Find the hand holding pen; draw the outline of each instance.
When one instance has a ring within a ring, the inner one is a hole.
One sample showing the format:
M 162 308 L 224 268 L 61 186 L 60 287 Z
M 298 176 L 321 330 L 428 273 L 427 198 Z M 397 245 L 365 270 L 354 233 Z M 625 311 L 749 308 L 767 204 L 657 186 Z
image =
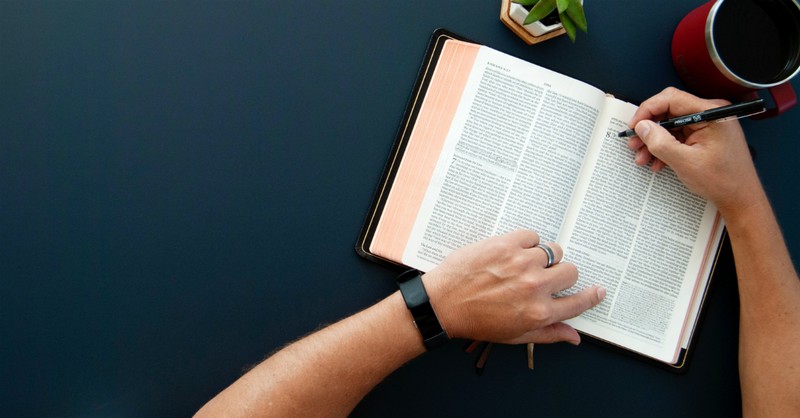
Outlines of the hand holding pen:
M 694 193 L 712 201 L 723 216 L 729 215 L 748 203 L 750 191 L 760 189 L 749 149 L 741 125 L 735 122 L 713 123 L 677 132 L 668 131 L 655 122 L 661 115 L 689 114 L 726 104 L 722 101 L 702 99 L 683 91 L 670 87 L 643 102 L 630 121 L 630 126 L 635 127 L 637 135 L 628 139 L 628 148 L 635 150 L 635 164 L 642 166 L 650 164 L 653 171 L 657 171 L 669 165 L 686 186 Z
M 662 121 L 658 122 L 658 125 L 668 130 L 675 129 L 694 124 L 705 122 L 718 122 L 743 118 L 767 111 L 764 105 L 763 98 L 751 101 L 742 103 L 738 103 L 706 110 L 688 115 L 675 117 Z M 625 138 L 636 136 L 634 129 L 629 129 L 618 133 L 618 137 Z
M 750 116 L 765 111 L 762 99 L 752 101 L 713 108 L 683 116 L 675 117 L 657 123 L 659 126 L 667 130 L 679 128 L 704 122 L 718 122 Z M 482 343 L 478 341 L 473 341 L 465 347 L 465 351 L 469 353 L 480 350 L 475 366 L 477 374 L 482 374 L 492 347 L 492 343 Z M 643 104 L 642 111 L 637 113 L 639 119 L 633 118 L 637 121 L 643 119 L 648 112 L 661 108 L 664 103 L 658 103 L 658 99 L 673 92 L 669 89 L 654 101 L 649 100 Z M 526 349 L 528 368 L 533 369 L 534 363 L 533 353 L 534 343 L 528 343 Z M 546 267 L 552 266 L 554 257 L 547 251 L 548 245 L 539 245 L 535 247 L 543 248 L 548 256 Z M 630 129 L 619 133 L 619 137 L 631 138 L 637 135 L 636 131 Z M 635 149 L 644 145 L 641 139 L 636 138 L 631 140 Z

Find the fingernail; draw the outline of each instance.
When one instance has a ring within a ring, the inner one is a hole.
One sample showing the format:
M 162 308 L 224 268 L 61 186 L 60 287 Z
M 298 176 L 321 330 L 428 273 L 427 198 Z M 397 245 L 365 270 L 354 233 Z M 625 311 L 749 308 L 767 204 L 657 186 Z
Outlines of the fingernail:
M 642 120 L 636 124 L 635 128 L 634 128 L 637 134 L 640 138 L 643 138 L 647 136 L 650 131 L 651 127 L 650 125 L 650 121 L 644 120 Z
M 606 295 L 606 289 L 603 287 L 598 287 L 596 291 L 597 293 L 597 295 L 600 301 L 604 300 L 604 299 Z

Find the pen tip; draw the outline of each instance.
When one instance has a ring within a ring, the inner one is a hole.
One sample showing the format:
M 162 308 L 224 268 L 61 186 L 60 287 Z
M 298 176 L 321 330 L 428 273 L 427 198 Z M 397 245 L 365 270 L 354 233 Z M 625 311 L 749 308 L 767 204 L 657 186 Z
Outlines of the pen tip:
M 621 131 L 618 133 L 618 137 L 623 138 L 631 137 L 636 135 L 635 131 L 631 129 L 627 129 L 629 130 Z

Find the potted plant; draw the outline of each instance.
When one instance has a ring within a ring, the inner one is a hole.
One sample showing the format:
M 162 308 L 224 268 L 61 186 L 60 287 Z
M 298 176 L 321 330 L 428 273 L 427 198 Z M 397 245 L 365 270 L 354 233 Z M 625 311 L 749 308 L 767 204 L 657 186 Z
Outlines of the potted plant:
M 503 0 L 503 5 L 501 11 L 501 20 L 527 43 L 532 44 L 566 33 L 572 42 L 575 42 L 577 31 L 587 32 L 587 22 L 583 7 L 582 0 Z

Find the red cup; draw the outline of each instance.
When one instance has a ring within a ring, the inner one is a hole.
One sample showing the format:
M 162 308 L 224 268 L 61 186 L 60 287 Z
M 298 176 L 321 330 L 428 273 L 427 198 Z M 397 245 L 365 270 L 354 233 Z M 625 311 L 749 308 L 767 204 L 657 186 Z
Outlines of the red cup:
M 757 95 L 758 90 L 768 90 L 776 106 L 758 116 L 762 118 L 779 115 L 797 104 L 797 98 L 789 80 L 800 72 L 800 4 L 794 0 L 711 0 L 685 16 L 675 30 L 672 42 L 673 63 L 679 75 L 689 90 L 703 97 L 728 99 L 734 101 L 744 100 Z

